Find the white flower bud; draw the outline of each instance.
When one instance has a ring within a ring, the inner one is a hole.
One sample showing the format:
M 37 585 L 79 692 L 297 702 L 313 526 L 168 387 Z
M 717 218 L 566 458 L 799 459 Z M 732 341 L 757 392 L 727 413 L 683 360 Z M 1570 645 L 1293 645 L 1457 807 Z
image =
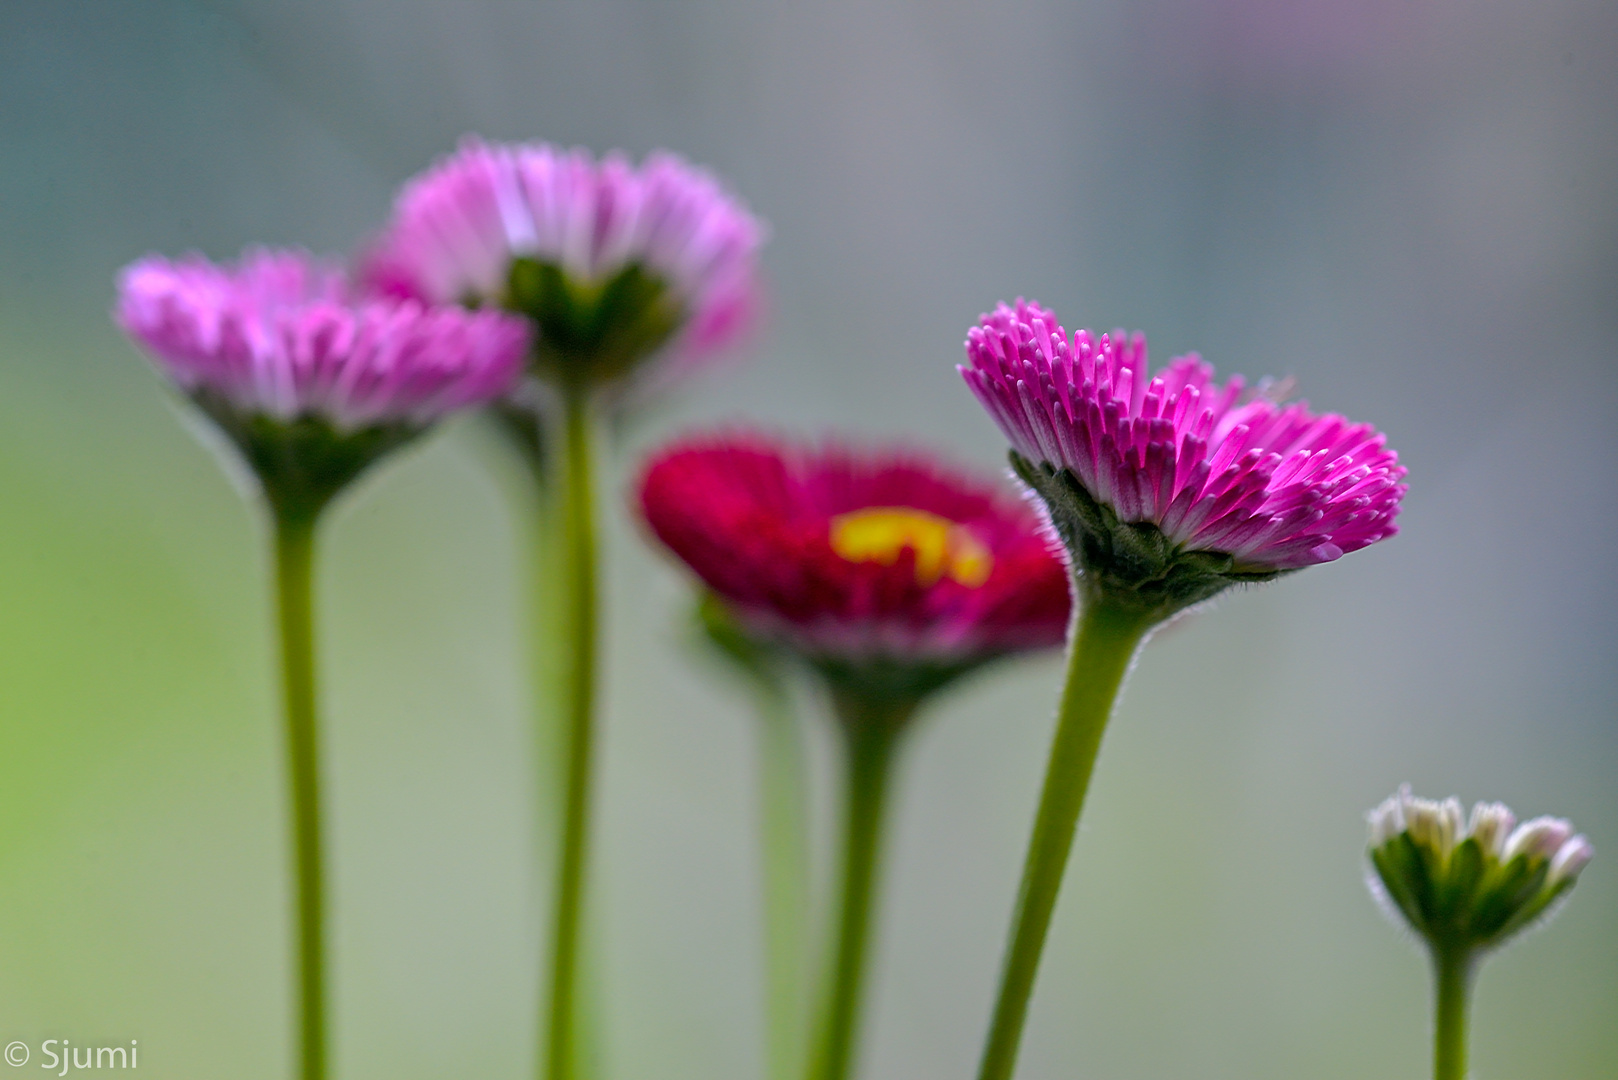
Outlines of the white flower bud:
M 1406 828 L 1401 797 L 1397 795 L 1385 800 L 1367 815 L 1369 830 L 1369 842 L 1371 847 L 1378 848 L 1404 832 Z M 1408 795 L 1408 784 L 1400 790 L 1402 795 Z
M 1572 825 L 1566 820 L 1542 815 L 1517 827 L 1508 838 L 1502 857 L 1505 861 L 1522 854 L 1548 859 L 1554 856 L 1573 833 Z
M 1507 839 L 1516 824 L 1515 815 L 1502 803 L 1479 802 L 1474 807 L 1466 833 L 1477 842 L 1484 853 L 1498 859 L 1503 854 Z
M 1547 888 L 1555 888 L 1565 881 L 1570 882 L 1574 880 L 1593 856 L 1593 847 L 1583 835 L 1576 835 L 1561 846 L 1552 860 L 1547 879 Z
M 1417 844 L 1434 852 L 1440 860 L 1446 859 L 1453 850 L 1463 829 L 1462 811 L 1458 800 L 1452 797 L 1442 802 L 1405 796 L 1402 792 L 1408 831 Z
M 1543 816 L 1516 826 L 1513 813 L 1501 803 L 1479 802 L 1464 823 L 1460 803 L 1454 797 L 1441 802 L 1413 797 L 1407 785 L 1368 815 L 1371 860 L 1376 893 L 1436 949 L 1488 949 L 1498 945 L 1543 916 L 1572 885 L 1593 854 L 1590 843 L 1564 819 Z

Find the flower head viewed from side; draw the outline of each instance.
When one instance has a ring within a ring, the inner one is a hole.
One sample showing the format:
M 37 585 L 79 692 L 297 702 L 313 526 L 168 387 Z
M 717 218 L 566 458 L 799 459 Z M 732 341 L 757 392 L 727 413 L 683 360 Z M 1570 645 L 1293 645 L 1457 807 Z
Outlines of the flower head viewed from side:
M 676 361 L 696 359 L 728 344 L 747 326 L 757 304 L 756 259 L 765 229 L 712 175 L 667 152 L 653 153 L 638 167 L 616 153 L 597 160 L 584 150 L 566 150 L 544 143 L 502 145 L 467 137 L 458 151 L 406 184 L 397 199 L 393 221 L 373 248 L 366 273 L 374 288 L 435 302 L 504 307 L 530 316 L 540 328 L 536 356 L 542 372 L 562 380 L 595 383 L 616 380 L 655 352 L 670 352 Z
M 304 1080 L 324 1080 L 326 1072 L 325 904 L 312 583 L 316 528 L 327 503 L 369 465 L 454 409 L 484 404 L 508 392 L 521 375 L 530 331 L 523 321 L 501 313 L 425 306 L 419 301 L 355 296 L 337 269 L 297 252 L 255 250 L 234 265 L 218 266 L 196 256 L 175 260 L 151 256 L 124 269 L 114 319 L 234 442 L 259 479 L 271 517 L 294 859 L 299 1076 Z
M 1406 923 L 1428 947 L 1435 978 L 1434 1080 L 1465 1080 L 1468 1054 L 1467 1024 L 1471 989 L 1480 959 L 1550 911 L 1569 892 L 1592 857 L 1594 848 L 1566 820 L 1543 816 L 1518 825 L 1512 812 L 1501 803 L 1477 803 L 1468 819 L 1454 797 L 1441 802 L 1413 797 L 1407 784 L 1369 814 L 1370 889 L 1391 916 Z
M 535 331 L 527 369 L 551 392 L 518 394 L 496 405 L 493 413 L 523 456 L 544 498 L 556 497 L 543 528 L 556 528 L 555 558 L 546 556 L 563 636 L 562 649 L 545 648 L 566 675 L 553 682 L 570 741 L 553 927 L 547 1033 L 541 1036 L 550 1080 L 572 1080 L 575 1071 L 572 1003 L 589 831 L 597 618 L 593 445 L 602 406 L 620 404 L 733 341 L 750 323 L 758 302 L 757 256 L 764 228 L 712 175 L 667 152 L 654 153 L 637 166 L 616 152 L 598 160 L 582 149 L 566 150 L 544 143 L 494 144 L 467 137 L 457 151 L 406 183 L 396 199 L 393 215 L 364 262 L 368 286 L 390 295 L 475 308 L 499 308 L 525 317 Z
M 1101 741 L 1129 665 L 1156 626 L 1240 582 L 1256 582 L 1339 557 L 1393 535 L 1405 472 L 1375 427 L 1279 402 L 1266 385 L 1249 394 L 1239 376 L 1219 385 L 1210 366 L 1194 355 L 1174 359 L 1163 371 L 1151 373 L 1143 336 L 1068 334 L 1049 310 L 1019 299 L 1014 306 L 1000 305 L 968 332 L 963 379 L 1010 442 L 1013 469 L 1043 503 L 1069 555 L 1081 604 L 1069 645 L 1068 672 L 998 995 L 978 1080 L 1010 1080 L 1051 916 Z
M 959 676 L 1000 656 L 1058 645 L 1064 639 L 1070 608 L 1069 574 L 1029 505 L 982 482 L 964 478 L 911 451 L 862 453 L 835 445 L 813 450 L 749 434 L 683 441 L 654 457 L 640 484 L 640 511 L 653 533 L 694 572 L 708 591 L 727 650 L 746 659 L 753 643 L 799 656 L 825 682 L 843 739 L 846 774 L 840 913 L 812 1050 L 810 1080 L 845 1080 L 854 1057 L 866 945 L 870 936 L 884 806 L 896 747 L 922 702 Z
M 969 332 L 962 375 L 1011 443 L 1018 473 L 1049 502 L 1057 526 L 1097 588 L 1133 591 L 1170 609 L 1205 599 L 1234 581 L 1255 580 L 1337 558 L 1393 535 L 1405 471 L 1376 428 L 1273 399 L 1264 386 L 1249 394 L 1240 376 L 1218 385 L 1210 365 L 1193 355 L 1177 358 L 1155 375 L 1149 369 L 1144 338 L 1066 332 L 1049 310 L 1021 300 L 1012 308 L 1002 304 Z
M 242 449 L 273 499 L 309 499 L 321 503 L 380 453 L 404 441 L 449 412 L 492 400 L 509 391 L 520 374 L 529 334 L 522 321 L 503 314 L 353 295 L 339 269 L 298 252 L 253 250 L 234 265 L 217 265 L 195 256 L 174 260 L 153 256 L 132 264 L 121 275 L 115 318 L 126 333 L 144 347 L 162 371 L 191 396 Z
M 1058 646 L 1064 638 L 1069 610 L 1067 575 L 1029 506 L 989 484 L 960 477 L 911 452 L 861 454 L 835 445 L 815 451 L 748 435 L 689 441 L 669 448 L 649 463 L 640 486 L 640 510 L 652 530 L 753 633 L 785 644 L 818 666 L 843 673 L 928 680 L 1013 652 Z

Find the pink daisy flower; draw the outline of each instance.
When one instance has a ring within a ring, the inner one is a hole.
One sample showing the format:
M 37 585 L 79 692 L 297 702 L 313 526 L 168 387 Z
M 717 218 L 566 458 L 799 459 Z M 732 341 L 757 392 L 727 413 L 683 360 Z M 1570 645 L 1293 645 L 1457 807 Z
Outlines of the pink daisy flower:
M 504 306 L 531 316 L 541 327 L 541 360 L 550 349 L 568 377 L 587 365 L 589 380 L 615 377 L 656 350 L 689 362 L 727 345 L 749 324 L 757 306 L 757 254 L 766 230 L 712 175 L 667 152 L 652 153 L 638 168 L 618 153 L 596 160 L 583 149 L 566 150 L 544 143 L 501 145 L 468 137 L 458 151 L 405 184 L 396 201 L 394 218 L 373 249 L 365 272 L 373 288 L 439 303 Z
M 340 269 L 301 253 L 260 249 L 247 252 L 237 265 L 218 266 L 197 256 L 173 260 L 151 255 L 124 269 L 119 282 L 115 320 L 181 388 L 240 414 L 289 422 L 304 417 L 319 418 L 341 433 L 379 425 L 423 426 L 451 411 L 489 401 L 510 390 L 521 370 L 529 333 L 522 321 L 500 313 L 425 306 L 417 302 L 352 296 Z
M 351 294 L 339 269 L 298 252 L 251 250 L 235 265 L 218 266 L 194 255 L 176 261 L 153 255 L 128 266 L 120 277 L 114 318 L 152 357 L 159 368 L 197 402 L 241 450 L 279 511 L 312 515 L 371 462 L 452 410 L 486 403 L 508 392 L 519 378 L 528 348 L 528 326 L 512 316 Z
M 114 319 L 228 436 L 256 476 L 271 520 L 288 757 L 296 923 L 300 1075 L 323 1076 L 327 1042 L 323 864 L 313 594 L 315 539 L 321 511 L 365 468 L 451 410 L 489 401 L 508 392 L 522 372 L 530 332 L 524 321 L 496 312 L 477 313 L 401 300 L 354 296 L 338 269 L 298 252 L 252 250 L 235 265 L 218 266 L 194 255 L 176 261 L 153 255 L 128 266 L 120 275 Z
M 1067 508 L 1051 507 L 1058 530 L 1101 562 L 1170 560 L 1198 554 L 1197 571 L 1249 579 L 1329 561 L 1395 534 L 1405 471 L 1379 431 L 1335 414 L 1315 414 L 1303 403 L 1282 404 L 1263 387 L 1249 394 L 1240 376 L 1218 385 L 1212 367 L 1193 354 L 1175 359 L 1155 374 L 1150 371 L 1143 336 L 1068 334 L 1050 311 L 1019 299 L 1015 307 L 1001 305 L 968 333 L 963 378 L 1012 443 L 1020 472 L 1050 501 L 1065 502 L 1051 487 L 1059 477 L 1069 478 Z
M 673 445 L 651 460 L 640 483 L 640 510 L 652 530 L 755 635 L 783 643 L 814 661 L 849 667 L 934 667 L 956 671 L 1007 653 L 1057 646 L 1064 640 L 1070 607 L 1068 574 L 1032 509 L 1025 502 L 907 451 L 861 453 L 839 446 L 814 449 L 782 444 L 757 435 L 706 437 Z

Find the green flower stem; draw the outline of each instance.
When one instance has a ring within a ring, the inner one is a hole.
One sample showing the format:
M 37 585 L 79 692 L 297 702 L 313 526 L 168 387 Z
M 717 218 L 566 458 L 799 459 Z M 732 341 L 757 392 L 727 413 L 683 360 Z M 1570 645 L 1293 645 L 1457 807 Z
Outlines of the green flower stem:
M 760 677 L 754 681 L 760 722 L 761 787 L 760 798 L 764 916 L 766 938 L 767 1022 L 767 1075 L 774 1080 L 798 1080 L 804 1036 L 803 988 L 806 965 L 804 950 L 808 913 L 808 832 L 804 753 L 798 723 L 784 679 Z
M 562 713 L 568 734 L 563 833 L 555 899 L 547 1067 L 548 1080 L 571 1080 L 575 1072 L 575 998 L 578 979 L 580 929 L 588 844 L 593 741 L 593 715 L 597 636 L 596 545 L 593 505 L 592 426 L 588 391 L 579 385 L 564 388 L 564 434 L 561 503 L 562 549 L 556 562 L 564 638 L 570 647 L 561 683 Z
M 1044 785 L 1026 860 L 999 992 L 979 1072 L 979 1080 L 1008 1080 L 1012 1075 L 1038 965 L 1078 821 L 1103 736 L 1122 682 L 1140 645 L 1156 620 L 1155 616 L 1093 595 L 1082 606 L 1070 647 L 1067 673 Z
M 326 1073 L 324 906 L 311 580 L 314 531 L 318 515 L 278 512 L 275 516 L 275 550 L 279 628 L 291 802 L 296 901 L 300 1078 L 304 1080 L 323 1080 Z
M 548 791 L 560 786 L 564 734 L 557 710 L 562 703 L 541 690 L 558 685 L 566 669 L 566 634 L 558 593 L 560 552 L 563 537 L 558 487 L 549 476 L 556 450 L 548 445 L 548 432 L 542 416 L 530 408 L 502 402 L 489 408 L 490 421 L 518 459 L 531 503 L 531 526 L 522 538 L 529 555 L 529 628 L 532 683 L 539 699 L 534 710 L 536 763 L 541 779 L 539 790 Z M 588 951 L 579 959 L 573 1039 L 574 1077 L 586 1080 L 596 1072 L 598 1019 L 593 1008 L 591 961 Z
M 913 702 L 869 702 L 847 693 L 836 693 L 835 702 L 848 747 L 841 906 L 830 973 L 829 993 L 821 1019 L 819 1039 L 808 1075 L 811 1080 L 844 1080 L 848 1076 L 854 1051 L 883 822 L 887 786 L 898 735 L 915 706 Z
M 518 532 L 519 547 L 527 553 L 527 625 L 537 762 L 544 775 L 538 788 L 547 792 L 558 777 L 556 736 L 560 726 L 553 714 L 558 703 L 548 697 L 545 690 L 556 685 L 563 669 L 563 637 L 556 595 L 559 572 L 555 565 L 561 542 L 557 509 L 557 485 L 550 482 L 549 469 L 553 452 L 546 451 L 547 432 L 533 410 L 500 400 L 484 411 L 490 429 L 517 462 L 518 480 L 523 489 L 518 501 L 526 508 L 526 528 Z
M 1452 949 L 1435 949 L 1433 957 L 1435 972 L 1436 1007 L 1434 1070 L 1435 1080 L 1464 1080 L 1467 1069 L 1467 1028 L 1474 960 L 1472 952 L 1465 947 Z

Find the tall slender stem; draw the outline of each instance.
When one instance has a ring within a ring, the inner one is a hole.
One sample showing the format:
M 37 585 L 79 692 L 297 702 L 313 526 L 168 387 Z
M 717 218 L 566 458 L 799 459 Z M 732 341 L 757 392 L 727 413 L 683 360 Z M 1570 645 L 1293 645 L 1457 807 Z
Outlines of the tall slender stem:
M 1464 947 L 1435 949 L 1433 956 L 1435 971 L 1435 1033 L 1434 1080 L 1464 1080 L 1467 1068 L 1467 1036 L 1469 1001 L 1474 962 L 1472 951 Z
M 1081 609 L 1070 646 L 1066 679 L 1042 794 L 1026 859 L 997 1001 L 979 1072 L 979 1080 L 1010 1080 L 1043 947 L 1073 839 L 1103 735 L 1120 687 L 1136 652 L 1154 622 L 1151 617 L 1099 597 L 1090 597 Z
M 857 1027 L 876 880 L 888 780 L 897 738 L 915 703 L 877 705 L 848 694 L 838 694 L 836 702 L 846 740 L 847 771 L 840 912 L 825 1009 L 821 1017 L 818 1044 L 808 1072 L 810 1080 L 844 1080 L 849 1074 L 856 1045 Z
M 548 1080 L 571 1080 L 576 1069 L 575 1002 L 578 979 L 580 927 L 589 835 L 597 623 L 596 546 L 593 505 L 592 430 L 589 394 L 582 386 L 565 388 L 562 492 L 562 549 L 558 563 L 564 635 L 569 645 L 567 667 L 560 682 L 568 740 L 563 832 L 555 900 L 547 1066 Z
M 562 727 L 558 710 L 563 704 L 551 690 L 558 686 L 569 661 L 558 587 L 562 578 L 558 563 L 562 541 L 558 487 L 549 476 L 554 449 L 547 450 L 547 431 L 535 410 L 501 401 L 488 409 L 488 419 L 518 460 L 526 483 L 524 495 L 529 512 L 528 528 L 520 533 L 520 542 L 528 556 L 527 614 L 536 768 L 541 777 L 539 790 L 550 792 L 561 778 Z
M 795 1080 L 800 1073 L 804 1033 L 803 983 L 806 965 L 804 951 L 807 918 L 808 872 L 807 799 L 802 739 L 784 679 L 761 676 L 755 680 L 760 724 L 761 785 L 760 798 L 767 993 L 766 1016 L 768 1076 L 773 1080 Z
M 316 514 L 275 513 L 275 550 L 279 630 L 291 803 L 297 949 L 300 1077 L 304 1080 L 323 1080 L 326 1073 L 324 906 L 312 603 L 312 558 Z

